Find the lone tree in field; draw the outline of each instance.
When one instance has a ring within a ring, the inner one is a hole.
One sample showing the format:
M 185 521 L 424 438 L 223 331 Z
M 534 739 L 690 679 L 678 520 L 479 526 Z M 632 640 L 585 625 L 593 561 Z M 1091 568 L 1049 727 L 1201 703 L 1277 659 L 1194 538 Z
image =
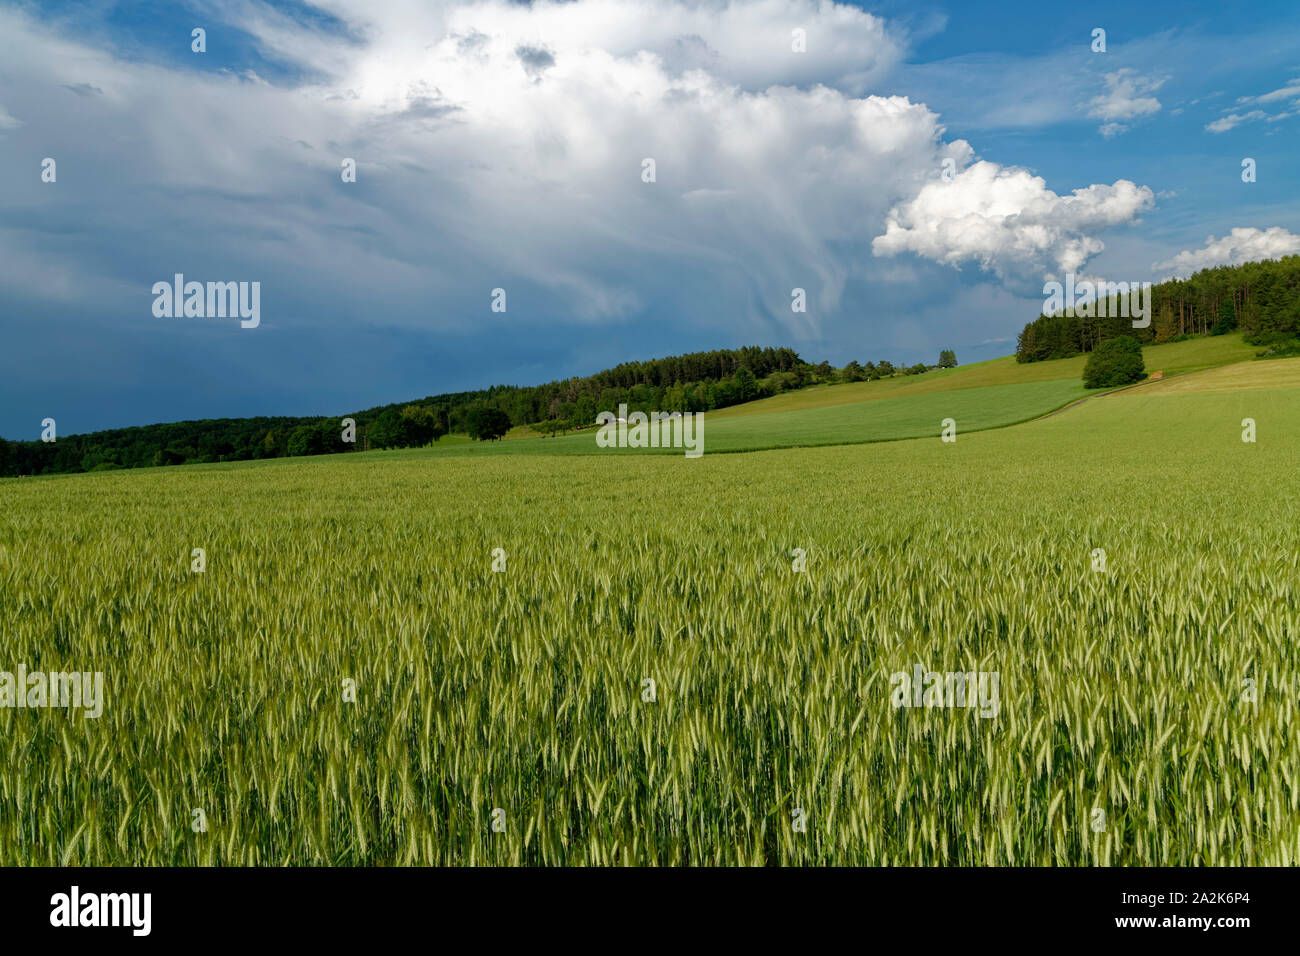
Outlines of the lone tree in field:
M 467 430 L 471 438 L 478 440 L 495 440 L 503 437 L 512 425 L 510 418 L 503 412 L 497 408 L 479 406 L 470 410 L 466 417 Z
M 940 352 L 938 364 L 940 368 L 949 368 L 956 367 L 958 363 L 955 356 L 955 352 L 950 349 L 945 349 Z
M 1144 365 L 1140 343 L 1132 336 L 1120 336 L 1102 341 L 1088 357 L 1083 374 L 1083 381 L 1086 389 L 1122 386 L 1134 383 L 1145 377 Z

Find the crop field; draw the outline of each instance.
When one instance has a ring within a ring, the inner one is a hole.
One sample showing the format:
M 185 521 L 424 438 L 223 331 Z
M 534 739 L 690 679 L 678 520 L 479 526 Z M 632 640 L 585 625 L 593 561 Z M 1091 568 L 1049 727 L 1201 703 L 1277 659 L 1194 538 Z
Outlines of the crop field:
M 837 403 L 759 415 L 729 416 L 706 413 L 704 447 L 707 454 L 814 446 L 888 441 L 940 434 L 943 419 L 953 418 L 960 433 L 1007 426 L 1046 414 L 1087 395 L 1080 381 L 1069 379 L 930 392 L 847 404 Z M 681 448 L 598 448 L 595 429 L 572 434 L 492 443 L 458 444 L 433 450 L 445 455 L 605 455 L 684 454 Z
M 1009 356 L 963 367 L 868 382 L 806 388 L 706 413 L 706 451 L 717 453 L 888 441 L 929 436 L 938 433 L 942 419 L 953 418 L 960 433 L 1004 427 L 1051 413 L 1089 394 L 1080 383 L 1084 358 L 1024 364 Z M 1244 344 L 1240 335 L 1227 335 L 1145 347 L 1146 367 L 1171 375 L 1216 366 L 1240 370 L 1231 381 L 1248 381 L 1260 363 L 1241 362 L 1258 350 Z M 594 430 L 545 438 L 525 427 L 518 427 L 503 443 L 471 444 L 461 436 L 446 436 L 434 449 L 441 454 L 494 455 L 682 454 L 674 449 L 601 449 L 596 446 Z
M 508 864 L 1288 865 L 1300 861 L 1300 496 L 1295 495 L 1300 391 L 1287 387 L 1153 394 L 1146 386 L 1037 421 L 978 433 L 960 427 L 955 444 L 938 440 L 938 406 L 921 406 L 925 439 L 718 455 L 453 455 L 437 449 L 0 481 L 0 612 L 8 657 L 48 669 L 104 673 L 103 714 L 0 708 L 0 864 Z M 996 710 L 894 706 L 891 675 L 915 668 L 998 674 Z M 1257 442 L 1242 442 L 1242 417 L 1257 421 Z M 710 423 L 705 451 L 727 434 Z
M 1281 359 L 1236 363 L 1205 370 L 1189 375 L 1182 375 L 1152 383 L 1143 387 L 1141 395 L 1160 395 L 1210 391 L 1225 392 L 1248 390 L 1266 390 L 1282 388 L 1300 388 L 1300 362 Z M 1251 401 L 1250 396 L 1244 396 L 1243 401 Z
M 918 375 L 833 386 L 821 385 L 788 392 L 766 399 L 718 410 L 710 417 L 718 419 L 798 410 L 990 386 L 1001 386 L 1081 380 L 1086 358 L 1082 355 L 1073 358 L 1023 364 L 1008 356 L 950 369 L 937 369 Z M 1244 344 L 1240 333 L 1146 346 L 1142 349 L 1147 370 L 1159 370 L 1168 375 L 1189 370 L 1241 362 L 1252 357 L 1259 349 Z

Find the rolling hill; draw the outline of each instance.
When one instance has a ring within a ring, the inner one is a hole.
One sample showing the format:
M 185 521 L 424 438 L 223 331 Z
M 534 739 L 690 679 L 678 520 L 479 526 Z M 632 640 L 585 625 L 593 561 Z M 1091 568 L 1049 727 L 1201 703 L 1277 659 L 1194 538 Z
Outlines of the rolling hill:
M 959 434 L 1004 427 L 1038 418 L 1092 395 L 1080 383 L 1086 356 L 1022 364 L 1010 356 L 967 366 L 868 382 L 814 386 L 705 414 L 705 454 L 841 444 L 871 443 L 938 435 L 943 419 L 955 419 Z M 1249 379 L 1251 370 L 1265 364 L 1247 361 L 1258 351 L 1234 334 L 1143 347 L 1147 371 L 1162 371 L 1166 385 L 1180 380 L 1183 374 L 1201 369 L 1241 365 L 1240 378 Z M 525 428 L 517 428 L 502 442 L 433 446 L 434 453 L 457 455 L 683 454 L 679 449 L 598 449 L 594 428 L 556 437 L 540 437 Z

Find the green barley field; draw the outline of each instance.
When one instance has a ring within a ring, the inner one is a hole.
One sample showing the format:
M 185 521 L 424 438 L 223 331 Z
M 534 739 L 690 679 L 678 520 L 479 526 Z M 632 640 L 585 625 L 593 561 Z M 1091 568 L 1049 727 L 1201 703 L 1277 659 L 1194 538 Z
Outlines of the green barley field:
M 1288 865 L 1300 862 L 1300 454 L 1300 389 L 1269 384 L 1296 360 L 1259 364 L 1253 387 L 1200 391 L 1149 386 L 1093 399 L 1055 416 L 981 432 L 962 425 L 982 407 L 993 425 L 1032 418 L 1073 399 L 1066 382 L 1049 383 L 1020 411 L 957 392 L 959 440 L 940 442 L 938 393 L 913 410 L 931 434 L 910 440 L 713 455 L 708 421 L 705 456 L 548 454 L 539 438 L 529 454 L 456 455 L 441 449 L 0 481 L 0 597 L 4 666 L 104 672 L 104 714 L 0 708 L 0 863 L 7 865 L 529 864 Z M 968 709 L 894 707 L 890 675 L 923 670 L 997 672 L 1001 706 L 992 718 Z M 869 430 L 882 401 L 845 405 L 835 428 Z M 1242 442 L 1242 418 L 1256 420 L 1257 442 Z M 206 550 L 206 570 L 191 571 L 192 549 Z
M 959 391 L 943 391 L 885 396 L 848 404 L 832 404 L 759 414 L 706 416 L 705 449 L 712 454 L 773 449 L 890 441 L 935 434 L 941 420 L 951 416 L 963 432 L 1003 427 L 1047 414 L 1088 395 L 1080 380 L 1070 379 L 967 388 Z M 594 429 L 561 436 L 497 442 L 449 444 L 436 450 L 442 455 L 631 455 L 660 454 L 682 456 L 682 449 L 598 448 Z

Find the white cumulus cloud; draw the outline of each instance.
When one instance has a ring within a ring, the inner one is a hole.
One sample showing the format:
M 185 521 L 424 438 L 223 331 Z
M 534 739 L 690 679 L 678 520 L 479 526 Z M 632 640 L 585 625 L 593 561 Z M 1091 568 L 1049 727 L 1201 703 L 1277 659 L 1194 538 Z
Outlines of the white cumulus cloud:
M 1201 248 L 1181 252 L 1169 259 L 1152 265 L 1153 271 L 1165 272 L 1178 277 L 1185 277 L 1204 269 L 1300 254 L 1300 237 L 1279 226 L 1266 229 L 1247 227 L 1233 228 L 1230 233 L 1221 238 L 1209 237 Z
M 957 266 L 970 261 L 1002 277 L 1077 272 L 1105 246 L 1093 233 L 1103 229 L 1131 222 L 1155 202 L 1151 189 L 1121 179 L 1111 185 L 1093 184 L 1063 197 L 1048 189 L 1044 180 L 1028 171 L 981 160 L 958 173 L 951 182 L 938 181 L 927 183 L 916 197 L 891 209 L 885 234 L 873 240 L 874 255 L 887 256 L 909 251 L 937 262 Z

